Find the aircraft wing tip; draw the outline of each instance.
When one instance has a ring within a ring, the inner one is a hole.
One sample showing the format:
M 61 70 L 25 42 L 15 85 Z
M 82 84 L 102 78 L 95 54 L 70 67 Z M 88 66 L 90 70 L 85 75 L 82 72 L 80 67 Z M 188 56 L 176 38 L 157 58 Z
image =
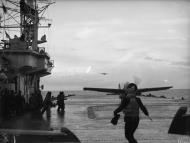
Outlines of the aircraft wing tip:
M 84 87 L 83 90 L 89 90 L 89 88 L 88 87 Z

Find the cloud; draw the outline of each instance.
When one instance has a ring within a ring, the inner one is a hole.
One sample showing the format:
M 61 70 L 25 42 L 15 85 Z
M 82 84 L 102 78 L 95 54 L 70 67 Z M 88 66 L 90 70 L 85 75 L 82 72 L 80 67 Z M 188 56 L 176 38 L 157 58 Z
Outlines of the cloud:
M 163 19 L 157 22 L 160 24 L 173 24 L 171 25 L 178 24 L 188 24 L 190 21 L 190 19 L 188 17 L 184 17 L 182 18 L 178 17 L 178 18 L 167 19 Z
M 157 62 L 165 62 L 166 60 L 158 58 L 154 58 L 149 56 L 146 56 L 144 59 Z
M 169 63 L 172 65 L 178 66 L 182 66 L 190 68 L 190 61 L 174 61 Z
M 143 59 L 155 62 L 161 62 L 171 65 L 179 67 L 185 67 L 190 68 L 190 60 L 189 59 L 185 60 L 181 60 L 175 61 L 168 60 L 159 58 L 155 58 L 150 56 L 147 56 Z
M 109 3 L 101 3 L 103 2 L 91 3 L 88 2 L 84 3 L 65 3 L 62 5 L 58 5 L 60 9 L 56 8 L 55 23 L 55 27 L 53 24 L 52 37 L 52 42 L 53 52 L 55 56 L 55 67 L 53 70 L 53 75 L 58 75 L 55 80 L 50 80 L 48 81 L 52 86 L 61 88 L 82 86 L 83 85 L 95 85 L 99 86 L 105 83 L 109 85 L 114 82 L 113 79 L 118 80 L 118 83 L 123 80 L 129 80 L 134 75 L 142 77 L 151 85 L 155 84 L 159 79 L 171 81 L 171 78 L 176 83 L 180 78 L 180 82 L 187 80 L 190 57 L 184 58 L 189 52 L 189 25 L 189 4 L 178 2 L 146 2 L 141 3 L 128 2 L 124 3 L 118 2 L 113 2 L 109 1 Z M 102 72 L 109 72 L 108 76 L 99 77 L 95 75 Z M 188 72 L 185 76 L 183 71 Z M 103 79 L 105 78 L 109 78 L 109 80 Z
M 92 37 L 94 32 L 95 34 L 96 30 L 95 28 L 85 27 L 83 28 L 77 33 L 76 38 L 76 39 L 80 40 L 78 39 L 85 39 L 90 37 L 91 35 Z
M 86 73 L 89 73 L 91 71 L 92 67 L 93 66 L 89 66 L 86 70 Z
M 84 86 L 85 87 L 113 87 L 119 83 L 117 81 L 116 83 L 113 79 L 107 78 L 106 77 L 108 76 L 103 76 L 98 73 L 96 74 L 87 74 L 73 75 L 67 76 L 61 75 L 55 74 L 57 75 L 52 75 L 48 77 L 43 77 L 41 81 L 41 84 L 45 84 L 45 90 L 82 90 Z

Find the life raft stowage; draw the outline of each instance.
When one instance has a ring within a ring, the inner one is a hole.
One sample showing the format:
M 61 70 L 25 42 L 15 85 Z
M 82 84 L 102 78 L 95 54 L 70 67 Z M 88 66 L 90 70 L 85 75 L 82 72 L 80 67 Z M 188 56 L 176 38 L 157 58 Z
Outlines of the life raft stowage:
M 180 107 L 176 113 L 174 117 L 172 122 L 171 123 L 170 127 L 168 131 L 168 133 L 175 134 L 186 135 L 190 135 L 190 115 L 185 113 L 187 112 L 187 107 Z

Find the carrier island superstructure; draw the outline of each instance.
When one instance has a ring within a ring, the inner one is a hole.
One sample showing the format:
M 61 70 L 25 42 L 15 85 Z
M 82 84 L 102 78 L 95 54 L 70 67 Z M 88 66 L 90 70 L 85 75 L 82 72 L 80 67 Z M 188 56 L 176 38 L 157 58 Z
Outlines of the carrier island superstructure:
M 29 0 L 9 0 L 5 2 L 2 1 L 1 10 L 2 14 L 1 23 L 1 33 L 0 56 L 0 89 L 6 88 L 9 90 L 13 90 L 16 92 L 21 91 L 27 103 L 31 95 L 31 94 L 40 89 L 40 78 L 47 75 L 51 74 L 51 71 L 54 66 L 53 60 L 50 59 L 50 57 L 46 51 L 45 47 L 40 47 L 43 43 L 47 42 L 45 33 L 38 40 L 38 32 L 39 28 L 49 28 L 51 24 L 43 25 L 39 22 L 44 19 L 43 15 L 45 10 L 53 3 L 49 1 Z M 10 36 L 10 32 L 15 33 L 10 31 L 14 29 L 19 30 L 19 35 Z M 9 26 L 6 22 L 11 19 L 15 22 L 16 20 L 16 24 L 13 24 L 13 22 L 8 22 Z

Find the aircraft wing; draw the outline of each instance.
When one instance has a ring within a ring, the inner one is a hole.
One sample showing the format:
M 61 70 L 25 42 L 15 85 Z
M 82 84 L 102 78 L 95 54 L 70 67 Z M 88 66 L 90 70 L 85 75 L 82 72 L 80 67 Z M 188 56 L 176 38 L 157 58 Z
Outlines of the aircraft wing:
M 106 92 L 111 93 L 120 94 L 126 92 L 122 89 L 118 89 L 104 88 L 94 88 L 86 87 L 82 89 L 84 90 L 95 91 L 102 92 Z
M 138 92 L 148 92 L 153 91 L 166 90 L 174 87 L 170 86 L 167 86 L 169 87 L 160 87 L 150 88 L 146 88 L 138 89 Z
M 86 87 L 84 88 L 83 89 L 83 90 L 96 91 L 101 92 L 105 92 L 119 94 L 125 93 L 125 90 L 123 89 L 117 89 L 103 88 L 96 88 Z M 161 87 L 147 88 L 142 88 L 137 90 L 137 92 L 141 92 L 139 93 L 144 92 L 155 91 L 164 90 L 172 88 L 172 86 L 167 86 L 169 87 Z
M 65 99 L 67 99 L 67 97 L 75 96 L 75 94 L 70 94 L 66 96 L 65 95 Z M 52 96 L 51 101 L 57 100 L 57 97 L 53 97 Z

